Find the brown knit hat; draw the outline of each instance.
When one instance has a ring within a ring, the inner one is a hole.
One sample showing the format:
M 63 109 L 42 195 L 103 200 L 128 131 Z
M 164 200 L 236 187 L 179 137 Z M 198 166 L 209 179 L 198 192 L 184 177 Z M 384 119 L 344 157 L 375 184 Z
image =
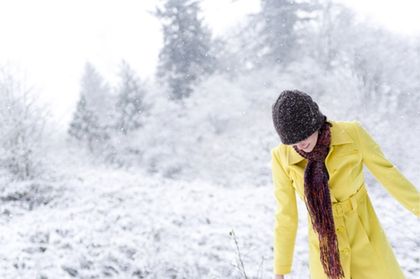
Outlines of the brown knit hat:
M 272 117 L 274 126 L 283 144 L 294 144 L 305 139 L 321 127 L 326 120 L 326 116 L 321 113 L 317 104 L 308 94 L 297 90 L 283 90 L 280 94 L 277 100 L 272 106 Z

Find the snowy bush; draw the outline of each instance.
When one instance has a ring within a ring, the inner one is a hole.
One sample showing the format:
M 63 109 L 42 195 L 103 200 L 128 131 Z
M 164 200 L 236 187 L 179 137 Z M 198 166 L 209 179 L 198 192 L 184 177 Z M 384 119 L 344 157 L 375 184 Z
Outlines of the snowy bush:
M 20 180 L 33 178 L 40 174 L 42 170 L 43 153 L 42 142 L 46 117 L 48 113 L 45 108 L 39 106 L 36 98 L 30 87 L 26 85 L 23 79 L 19 79 L 6 69 L 0 70 L 0 128 L 1 132 L 0 143 L 0 167 L 6 170 L 13 175 L 13 177 Z
M 229 81 L 225 76 L 215 75 L 195 87 L 194 94 L 181 101 L 175 102 L 166 97 L 163 93 L 150 95 L 153 100 L 153 106 L 145 117 L 144 126 L 136 132 L 130 134 L 122 144 L 128 149 L 137 151 L 136 163 L 151 172 L 160 172 L 166 177 L 192 179 L 199 177 L 204 178 L 223 184 L 231 184 L 240 183 L 249 180 L 256 182 L 261 173 L 267 174 L 266 164 L 268 159 L 268 149 L 274 140 L 275 135 L 271 131 L 271 102 L 274 96 L 272 91 L 262 89 L 244 82 L 245 89 L 240 82 Z

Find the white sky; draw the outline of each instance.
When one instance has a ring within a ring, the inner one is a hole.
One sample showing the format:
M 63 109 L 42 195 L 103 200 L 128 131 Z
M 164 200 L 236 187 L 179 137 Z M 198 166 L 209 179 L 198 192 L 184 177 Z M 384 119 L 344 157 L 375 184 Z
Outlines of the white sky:
M 158 1 L 154 0 L 39 0 L 35 1 L 27 0 L 0 0 L 0 65 L 14 65 L 26 73 L 30 82 L 42 95 L 44 100 L 50 104 L 57 121 L 66 124 L 69 120 L 79 95 L 79 81 L 86 61 L 91 61 L 108 80 L 115 81 L 116 76 L 121 59 L 125 59 L 135 68 L 142 78 L 152 78 L 156 64 L 161 43 L 160 26 L 158 22 L 148 11 L 152 11 Z M 344 3 L 385 26 L 391 30 L 407 34 L 420 34 L 420 17 L 416 14 L 420 7 L 420 1 L 412 0 L 336 0 Z M 219 35 L 239 21 L 247 14 L 259 10 L 259 0 L 204 0 L 202 6 L 206 20 L 215 35 Z
M 343 3 L 359 12 L 359 14 L 371 19 L 375 22 L 383 25 L 389 30 L 407 35 L 420 34 L 420 19 L 419 15 L 420 7 L 420 0 L 337 0 L 335 1 Z

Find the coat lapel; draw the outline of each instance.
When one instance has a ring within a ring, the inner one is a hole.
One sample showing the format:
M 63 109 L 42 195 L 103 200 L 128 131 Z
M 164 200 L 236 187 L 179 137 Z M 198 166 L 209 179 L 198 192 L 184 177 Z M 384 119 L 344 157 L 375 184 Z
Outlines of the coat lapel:
M 331 130 L 331 146 L 328 154 L 326 160 L 327 160 L 329 156 L 334 149 L 334 146 L 337 145 L 348 143 L 352 143 L 354 141 L 353 140 L 343 128 L 341 123 L 336 121 L 331 121 L 330 119 L 330 122 L 334 125 L 330 128 Z M 288 164 L 290 165 L 297 164 L 305 158 L 300 155 L 300 154 L 296 152 L 292 146 L 288 146 Z

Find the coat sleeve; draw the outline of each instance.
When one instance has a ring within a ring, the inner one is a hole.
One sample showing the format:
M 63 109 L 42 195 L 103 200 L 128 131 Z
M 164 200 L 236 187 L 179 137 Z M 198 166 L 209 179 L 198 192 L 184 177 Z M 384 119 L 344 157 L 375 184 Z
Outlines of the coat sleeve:
M 380 147 L 365 129 L 359 121 L 355 121 L 360 145 L 363 157 L 363 161 L 372 174 L 398 202 L 418 217 L 420 217 L 420 193 L 416 188 L 399 170 L 399 169 L 388 160 L 383 153 Z
M 274 187 L 274 194 L 276 202 L 276 208 L 274 224 L 274 274 L 285 274 L 291 272 L 298 222 L 296 199 L 296 195 L 291 180 L 286 173 L 276 153 L 275 149 L 271 149 L 272 165 L 272 176 Z

